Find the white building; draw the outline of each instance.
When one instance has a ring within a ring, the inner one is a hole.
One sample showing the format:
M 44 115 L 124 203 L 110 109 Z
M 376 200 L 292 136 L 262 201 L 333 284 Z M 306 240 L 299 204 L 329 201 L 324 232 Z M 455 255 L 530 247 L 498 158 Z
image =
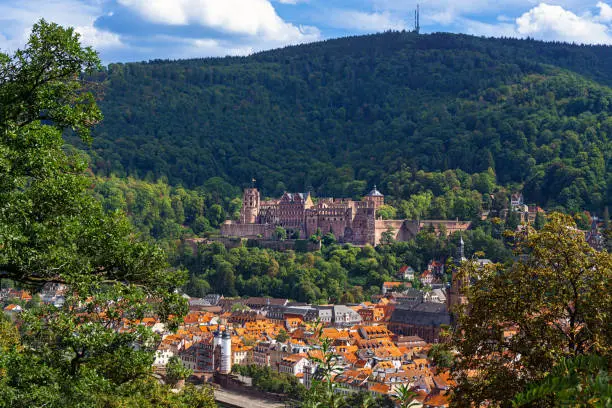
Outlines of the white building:
M 280 361 L 279 366 L 279 372 L 288 374 L 297 377 L 303 385 L 305 371 L 310 370 L 311 365 L 306 355 L 301 353 L 299 354 L 293 354 L 285 357 Z
M 362 323 L 362 318 L 357 312 L 350 308 L 344 305 L 333 305 L 333 322 L 335 326 L 342 326 L 349 327 L 358 324 Z
M 398 273 L 398 277 L 403 280 L 411 281 L 414 279 L 416 271 L 411 266 L 407 266 L 405 265 L 400 268 Z
M 155 354 L 155 359 L 153 364 L 154 366 L 163 367 L 169 362 L 169 359 L 175 355 L 173 348 L 169 344 L 162 343 L 158 348 Z

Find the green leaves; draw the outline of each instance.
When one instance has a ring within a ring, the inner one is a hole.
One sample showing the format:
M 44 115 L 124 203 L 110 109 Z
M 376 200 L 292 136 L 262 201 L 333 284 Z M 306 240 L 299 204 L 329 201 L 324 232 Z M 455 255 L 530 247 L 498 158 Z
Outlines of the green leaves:
M 168 362 L 166 366 L 166 379 L 170 385 L 176 385 L 180 380 L 184 380 L 188 378 L 192 373 L 192 371 L 185 367 L 183 365 L 180 358 L 177 356 L 172 356 Z
M 612 340 L 608 329 L 611 323 L 609 283 L 612 276 L 612 257 L 608 252 L 596 252 L 585 242 L 584 233 L 577 229 L 571 216 L 553 213 L 539 232 L 529 227 L 513 234 L 517 257 L 515 263 L 503 269 L 500 265 L 490 265 L 480 269 L 470 262 L 463 264 L 460 272 L 471 277 L 472 284 L 468 291 L 468 307 L 459 311 L 458 327 L 453 334 L 453 344 L 459 354 L 454 367 L 458 376 L 458 384 L 454 391 L 454 402 L 459 406 L 488 401 L 506 407 L 515 394 L 524 390 L 528 384 L 542 380 L 565 358 L 571 359 L 589 353 L 609 360 Z M 553 393 L 543 399 L 555 401 Z
M 570 359 L 562 358 L 544 379 L 534 384 L 530 384 L 525 391 L 517 395 L 512 402 L 515 407 L 529 406 L 544 401 L 554 401 L 554 406 L 563 407 L 609 407 L 612 403 L 612 387 L 609 376 L 609 360 L 596 355 L 581 355 Z
M 124 213 L 105 211 L 88 190 L 91 180 L 84 174 L 87 164 L 81 155 L 65 152 L 63 134 L 74 131 L 87 140 L 91 126 L 100 121 L 101 115 L 91 94 L 87 93 L 80 77 L 82 73 L 99 67 L 97 55 L 89 48 L 82 48 L 75 32 L 41 20 L 34 28 L 26 49 L 17 51 L 13 56 L 0 58 L 0 277 L 37 290 L 46 283 L 59 283 L 67 285 L 63 307 L 43 306 L 22 313 L 20 317 L 20 336 L 16 337 L 10 325 L 2 323 L 3 340 L 0 346 L 0 407 L 69 407 L 158 406 L 178 407 L 191 406 L 211 407 L 215 404 L 208 391 L 189 390 L 176 396 L 151 379 L 153 354 L 158 338 L 148 327 L 140 323 L 144 317 L 154 316 L 174 329 L 187 310 L 186 302 L 176 291 L 186 280 L 185 272 L 169 268 L 166 255 L 160 248 L 140 240 Z
M 98 56 L 90 47 L 82 48 L 78 40 L 80 36 L 71 28 L 65 29 L 55 24 L 40 20 L 34 27 L 26 48 L 18 51 L 11 57 L 3 58 L 0 63 L 0 129 L 6 129 L 11 126 L 22 127 L 42 119 L 52 122 L 58 128 L 71 128 L 88 141 L 90 127 L 101 120 L 101 115 L 92 96 L 82 92 L 82 84 L 79 77 L 83 71 L 90 72 L 100 67 Z

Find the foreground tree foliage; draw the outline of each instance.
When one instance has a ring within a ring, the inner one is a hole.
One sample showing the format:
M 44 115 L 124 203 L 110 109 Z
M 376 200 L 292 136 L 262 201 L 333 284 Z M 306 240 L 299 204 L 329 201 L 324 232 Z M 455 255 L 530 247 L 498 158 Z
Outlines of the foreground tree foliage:
M 612 274 L 612 256 L 607 252 L 597 252 L 585 242 L 584 233 L 577 229 L 572 217 L 554 213 L 539 232 L 529 227 L 513 235 L 518 259 L 513 265 L 505 269 L 498 265 L 478 269 L 473 263 L 467 262 L 460 268 L 460 276 L 468 273 L 473 283 L 467 291 L 470 306 L 457 310 L 459 327 L 454 333 L 454 345 L 460 354 L 454 368 L 458 376 L 458 384 L 454 391 L 453 400 L 455 406 L 470 407 L 487 401 L 494 406 L 511 406 L 515 394 L 526 391 L 522 399 L 529 397 L 530 406 L 560 406 L 563 402 L 562 394 L 544 391 L 546 386 L 555 386 L 547 378 L 563 376 L 564 369 L 559 367 L 567 359 L 578 359 L 586 355 L 594 356 L 608 366 L 612 341 L 610 281 Z M 542 392 L 527 391 L 527 387 L 542 380 Z M 586 370 L 587 364 L 580 365 L 571 369 L 574 376 Z M 578 390 L 581 380 L 575 383 L 568 379 Z M 604 406 L 592 401 L 594 406 Z
M 26 48 L 10 56 L 0 53 L 0 278 L 10 279 L 15 284 L 35 290 L 46 283 L 63 283 L 70 288 L 63 308 L 42 307 L 21 314 L 19 332 L 12 323 L 0 323 L 0 407 L 78 407 L 215 406 L 210 392 L 191 389 L 175 396 L 150 377 L 156 337 L 150 330 L 137 324 L 146 315 L 155 315 L 172 327 L 186 311 L 186 304 L 175 291 L 185 280 L 185 273 L 169 269 L 163 250 L 139 240 L 123 213 L 107 213 L 87 190 L 90 183 L 84 173 L 87 165 L 82 156 L 64 151 L 63 134 L 73 133 L 89 143 L 90 128 L 102 119 L 94 99 L 80 79 L 81 72 L 100 68 L 97 54 L 90 48 L 81 48 L 78 33 L 41 20 L 34 27 Z
M 190 271 L 190 279 L 184 290 L 191 296 L 202 297 L 208 293 L 218 293 L 227 295 L 284 297 L 311 303 L 343 302 L 348 303 L 363 301 L 378 293 L 383 282 L 397 279 L 397 271 L 404 265 L 409 265 L 418 271 L 426 270 L 429 260 L 446 259 L 456 253 L 459 237 L 457 233 L 449 237 L 439 237 L 429 230 L 422 230 L 411 242 L 392 242 L 387 245 L 357 247 L 337 243 L 325 236 L 322 251 L 313 253 L 304 253 L 288 251 L 282 252 L 248 246 L 228 249 L 219 243 L 201 245 L 195 253 L 189 248 L 177 260 Z M 487 258 L 497 262 L 511 261 L 512 253 L 502 241 L 493 237 L 501 234 L 505 224 L 500 221 L 478 221 L 473 223 L 473 229 L 463 234 L 467 253 L 484 252 Z
M 517 395 L 513 401 L 514 405 L 519 407 L 537 405 L 541 405 L 542 401 L 547 401 L 562 406 L 577 406 L 608 407 L 612 406 L 612 386 L 609 373 L 609 361 L 605 358 L 593 355 L 583 355 L 570 359 L 562 359 L 542 381 L 530 385 L 526 391 Z

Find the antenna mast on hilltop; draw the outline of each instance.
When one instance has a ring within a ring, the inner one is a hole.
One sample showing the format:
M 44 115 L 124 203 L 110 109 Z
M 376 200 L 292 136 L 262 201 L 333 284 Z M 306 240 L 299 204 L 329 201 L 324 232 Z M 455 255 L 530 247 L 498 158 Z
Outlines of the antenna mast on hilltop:
M 414 20 L 415 25 L 414 28 L 414 32 L 417 34 L 419 34 L 420 30 L 420 7 L 418 3 L 416 8 L 414 16 L 415 16 Z

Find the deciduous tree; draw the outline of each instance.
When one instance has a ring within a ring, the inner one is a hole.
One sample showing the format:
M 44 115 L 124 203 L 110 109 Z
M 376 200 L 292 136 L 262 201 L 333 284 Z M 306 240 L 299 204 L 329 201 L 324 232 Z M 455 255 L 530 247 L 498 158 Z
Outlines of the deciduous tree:
M 87 162 L 75 151 L 65 152 L 63 135 L 74 131 L 87 143 L 90 139 L 90 128 L 102 119 L 93 97 L 81 79 L 82 72 L 99 69 L 99 60 L 94 50 L 80 46 L 79 36 L 74 30 L 41 20 L 34 27 L 26 47 L 10 56 L 0 53 L 0 277 L 34 289 L 48 282 L 65 283 L 70 289 L 61 308 L 50 306 L 24 312 L 21 317 L 21 337 L 4 345 L 0 353 L 0 407 L 44 406 L 48 407 L 149 406 L 158 398 L 174 401 L 167 406 L 184 406 L 180 398 L 199 399 L 198 391 L 188 395 L 173 396 L 150 377 L 156 335 L 137 322 L 146 315 L 155 315 L 172 328 L 187 311 L 185 302 L 175 290 L 184 283 L 185 273 L 170 269 L 162 250 L 139 239 L 122 212 L 107 213 L 88 191 Z M 139 403 L 135 402 L 134 389 L 139 389 Z M 3 322 L 2 332 L 13 333 Z
M 543 380 L 563 358 L 575 358 L 588 353 L 609 359 L 612 340 L 609 284 L 612 276 L 612 256 L 606 252 L 597 252 L 586 243 L 584 233 L 577 229 L 572 217 L 556 213 L 549 216 L 549 221 L 539 232 L 529 227 L 514 233 L 517 261 L 509 267 L 494 265 L 478 268 L 476 264 L 467 262 L 460 268 L 459 277 L 469 275 L 473 284 L 467 291 L 469 306 L 458 309 L 458 327 L 453 334 L 453 343 L 460 354 L 455 366 L 458 382 L 454 390 L 453 399 L 455 405 L 468 407 L 486 402 L 496 406 L 510 406 L 513 396 L 531 383 Z

